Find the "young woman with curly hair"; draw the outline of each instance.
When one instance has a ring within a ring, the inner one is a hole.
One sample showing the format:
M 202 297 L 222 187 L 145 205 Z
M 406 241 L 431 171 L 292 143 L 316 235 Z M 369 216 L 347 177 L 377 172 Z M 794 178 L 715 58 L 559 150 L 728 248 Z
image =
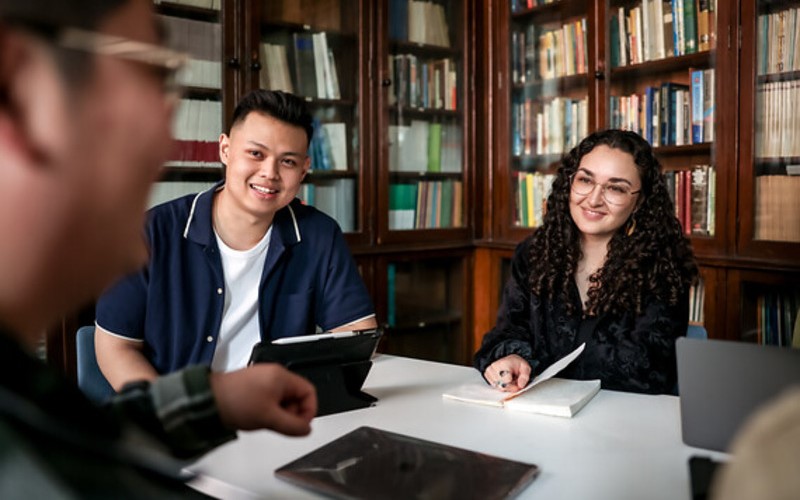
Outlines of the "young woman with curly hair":
M 547 211 L 543 225 L 517 247 L 495 327 L 487 333 L 475 358 L 475 366 L 493 386 L 506 391 L 518 390 L 540 371 L 585 342 L 585 351 L 558 376 L 576 379 L 601 379 L 603 388 L 644 393 L 663 393 L 672 391 L 676 383 L 675 340 L 686 333 L 688 321 L 688 294 L 698 272 L 690 244 L 675 216 L 659 163 L 647 142 L 637 134 L 617 129 L 592 133 L 563 158 L 547 202 Z

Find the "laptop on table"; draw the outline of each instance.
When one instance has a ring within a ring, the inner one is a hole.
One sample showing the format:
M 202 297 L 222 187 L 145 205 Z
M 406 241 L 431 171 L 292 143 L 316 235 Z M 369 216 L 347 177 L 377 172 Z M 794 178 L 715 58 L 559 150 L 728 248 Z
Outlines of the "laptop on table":
M 680 398 L 682 439 L 686 445 L 724 452 L 728 452 L 734 438 L 749 416 L 792 385 L 800 384 L 800 350 L 732 341 L 680 338 L 676 343 L 679 393 Z M 692 456 L 689 462 L 692 500 L 702 500 L 706 498 L 719 462 L 708 457 Z

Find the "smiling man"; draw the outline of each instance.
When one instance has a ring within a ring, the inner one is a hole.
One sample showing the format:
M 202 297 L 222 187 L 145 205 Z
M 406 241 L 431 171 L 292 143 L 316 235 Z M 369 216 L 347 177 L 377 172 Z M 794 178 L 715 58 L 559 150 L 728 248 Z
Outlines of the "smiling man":
M 257 90 L 245 97 L 235 109 L 230 133 L 220 135 L 219 157 L 226 167 L 224 182 L 207 191 L 167 203 L 152 210 L 147 231 L 152 253 L 148 266 L 110 289 L 98 302 L 96 345 L 100 367 L 113 387 L 118 388 L 130 380 L 151 379 L 195 363 L 210 365 L 214 371 L 227 371 L 244 367 L 256 342 L 314 333 L 318 329 L 335 331 L 376 327 L 372 304 L 337 224 L 328 216 L 299 202 L 295 197 L 311 165 L 307 150 L 313 132 L 312 119 L 302 99 L 284 92 Z

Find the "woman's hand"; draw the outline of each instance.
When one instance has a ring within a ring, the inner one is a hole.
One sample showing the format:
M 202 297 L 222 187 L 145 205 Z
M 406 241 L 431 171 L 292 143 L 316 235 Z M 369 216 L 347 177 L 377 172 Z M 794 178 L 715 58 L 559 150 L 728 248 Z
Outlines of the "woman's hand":
M 487 382 L 494 387 L 505 392 L 515 392 L 525 387 L 529 383 L 531 372 L 531 368 L 528 362 L 518 355 L 510 355 L 497 360 L 487 367 L 483 375 Z

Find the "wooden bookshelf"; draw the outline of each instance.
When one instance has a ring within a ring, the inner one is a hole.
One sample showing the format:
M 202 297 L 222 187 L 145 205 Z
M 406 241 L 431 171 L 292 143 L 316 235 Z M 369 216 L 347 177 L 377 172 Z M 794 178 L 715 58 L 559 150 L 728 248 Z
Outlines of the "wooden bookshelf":
M 692 235 L 692 242 L 701 267 L 704 289 L 703 323 L 712 338 L 744 339 L 755 322 L 755 299 L 760 293 L 773 289 L 789 295 L 800 288 L 800 242 L 758 240 L 755 236 L 758 225 L 756 185 L 759 176 L 770 174 L 786 175 L 786 166 L 798 164 L 798 154 L 765 157 L 755 154 L 760 120 L 756 89 L 765 84 L 780 82 L 791 84 L 800 80 L 800 67 L 777 73 L 758 73 L 758 16 L 798 7 L 798 2 L 716 2 L 716 44 L 707 50 L 611 67 L 612 37 L 609 20 L 623 8 L 626 14 L 643 3 L 635 0 L 603 2 L 562 0 L 549 4 L 512 11 L 510 5 L 482 4 L 488 20 L 482 25 L 485 32 L 481 74 L 491 75 L 481 79 L 483 112 L 492 118 L 481 125 L 479 135 L 489 139 L 492 146 L 481 152 L 478 188 L 474 196 L 488 204 L 476 222 L 476 260 L 473 305 L 476 312 L 473 348 L 492 324 L 500 300 L 495 298 L 504 283 L 500 267 L 510 259 L 512 249 L 532 231 L 515 225 L 513 179 L 517 171 L 554 171 L 561 155 L 515 155 L 512 150 L 514 93 L 536 92 L 537 83 L 521 83 L 513 80 L 512 32 L 528 24 L 556 24 L 579 15 L 587 18 L 589 68 L 586 77 L 574 76 L 571 84 L 552 85 L 545 99 L 555 95 L 574 96 L 585 82 L 589 105 L 590 130 L 606 128 L 611 122 L 610 96 L 638 93 L 667 80 L 687 84 L 690 69 L 715 70 L 713 140 L 680 145 L 660 145 L 654 152 L 668 171 L 684 170 L 696 164 L 713 164 L 718 171 L 714 205 L 716 231 L 713 236 Z M 733 42 L 741 22 L 741 53 Z

